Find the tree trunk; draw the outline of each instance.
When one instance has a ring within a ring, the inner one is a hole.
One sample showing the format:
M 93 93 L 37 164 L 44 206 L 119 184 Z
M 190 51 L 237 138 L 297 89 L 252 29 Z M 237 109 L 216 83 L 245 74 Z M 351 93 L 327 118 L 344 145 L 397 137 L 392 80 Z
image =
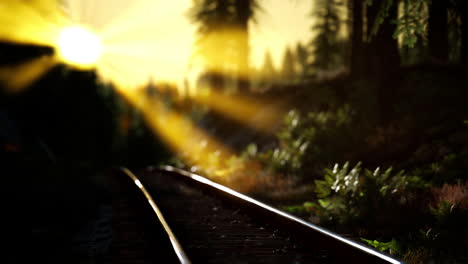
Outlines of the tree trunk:
M 351 75 L 353 79 L 360 79 L 364 76 L 363 55 L 363 4 L 362 0 L 352 0 L 352 24 L 351 47 L 351 62 L 350 69 Z
M 461 55 L 461 63 L 468 66 L 468 4 L 467 0 L 462 0 L 460 4 L 461 23 L 461 36 L 462 40 Z
M 253 8 L 253 4 L 254 4 L 252 0 L 236 0 L 235 2 L 236 16 L 237 14 L 236 23 L 238 36 L 236 40 L 235 38 L 237 51 L 236 57 L 237 56 L 236 60 L 237 76 L 236 75 L 238 89 L 240 93 L 248 92 L 250 84 L 250 76 L 248 76 L 249 70 L 249 59 L 250 55 L 249 40 L 249 26 L 248 28 L 249 21 L 252 17 Z
M 448 6 L 446 0 L 433 0 L 429 7 L 428 33 L 429 49 L 430 54 L 431 58 L 435 59 L 441 62 L 445 62 L 448 61 Z
M 393 108 L 395 101 L 397 98 L 398 88 L 400 84 L 400 76 L 399 72 L 400 62 L 400 58 L 397 40 L 393 38 L 393 34 L 397 26 L 391 22 L 397 17 L 397 5 L 393 4 L 390 8 L 388 16 L 380 26 L 376 35 L 368 36 L 370 42 L 366 51 L 367 59 L 367 75 L 372 84 L 376 86 L 377 90 L 376 94 L 379 107 L 379 117 L 382 124 L 386 124 L 391 120 L 394 113 Z M 381 6 L 375 3 L 367 8 L 367 22 L 368 34 L 371 34 L 373 26 L 380 10 Z

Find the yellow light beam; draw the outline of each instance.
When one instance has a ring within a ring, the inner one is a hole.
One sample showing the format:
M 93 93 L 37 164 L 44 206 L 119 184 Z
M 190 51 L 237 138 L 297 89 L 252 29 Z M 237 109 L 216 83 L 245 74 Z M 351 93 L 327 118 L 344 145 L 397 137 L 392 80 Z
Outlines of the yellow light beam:
M 154 21 L 162 21 L 169 16 L 174 13 L 178 6 L 177 3 L 173 3 L 169 1 L 165 1 L 145 0 L 140 0 L 138 1 L 132 1 L 130 6 L 119 16 L 108 23 L 102 31 L 102 36 L 105 42 L 118 42 L 125 38 L 128 35 L 142 27 L 150 25 L 153 27 L 160 27 L 163 25 L 155 25 Z M 162 36 L 155 36 L 158 37 L 162 39 Z
M 248 125 L 253 128 L 266 133 L 271 133 L 276 126 L 282 121 L 280 117 L 283 115 L 281 106 L 275 103 L 262 101 L 258 99 L 254 100 L 248 97 L 239 95 L 227 95 L 212 89 L 208 89 L 207 93 L 199 93 L 193 97 L 198 102 L 209 106 L 213 109 L 235 120 Z
M 44 56 L 13 66 L 4 67 L 0 68 L 0 81 L 6 88 L 6 93 L 17 93 L 23 91 L 23 89 L 31 84 L 52 68 L 56 64 L 56 60 L 52 57 L 48 56 Z
M 0 1 L 0 23 L 3 27 L 0 27 L 0 40 L 16 43 L 33 44 L 51 46 L 55 44 L 57 34 L 61 27 L 68 22 L 55 0 L 33 0 L 29 1 L 19 0 Z
M 211 172 L 211 176 L 218 177 L 223 177 L 226 170 L 224 161 L 233 155 L 233 152 L 220 142 L 209 135 L 201 129 L 195 126 L 190 120 L 178 113 L 165 107 L 163 103 L 156 98 L 148 99 L 143 91 L 136 92 L 133 88 L 132 90 L 119 88 L 120 93 L 143 113 L 147 121 L 154 133 L 158 134 L 168 145 L 172 150 L 179 154 L 186 160 L 188 164 L 195 165 Z

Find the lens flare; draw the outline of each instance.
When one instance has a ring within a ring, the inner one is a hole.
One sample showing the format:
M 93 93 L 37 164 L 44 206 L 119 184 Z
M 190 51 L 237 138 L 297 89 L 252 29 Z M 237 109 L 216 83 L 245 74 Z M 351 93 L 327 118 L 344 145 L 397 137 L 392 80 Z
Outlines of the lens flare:
M 9 93 L 20 93 L 58 63 L 66 63 L 85 70 L 95 70 L 102 81 L 111 81 L 119 93 L 143 114 L 150 128 L 182 159 L 189 165 L 206 172 L 211 177 L 227 183 L 233 170 L 237 166 L 248 166 L 250 171 L 259 170 L 259 166 L 234 159 L 236 153 L 220 139 L 200 127 L 184 112 L 184 108 L 173 108 L 162 97 L 150 96 L 146 89 L 140 89 L 150 80 L 167 83 L 177 83 L 174 87 L 179 94 L 190 95 L 182 99 L 189 107 L 193 104 L 204 105 L 234 121 L 240 122 L 263 133 L 272 132 L 277 125 L 281 110 L 274 107 L 274 103 L 246 96 L 237 96 L 225 94 L 222 87 L 217 87 L 213 84 L 206 84 L 207 93 L 203 93 L 203 85 L 198 85 L 200 74 L 204 71 L 212 72 L 224 77 L 247 80 L 251 78 L 252 70 L 248 64 L 223 51 L 226 39 L 236 43 L 245 40 L 247 33 L 232 29 L 219 34 L 212 34 L 200 43 L 195 43 L 193 37 L 195 30 L 188 22 L 179 23 L 185 14 L 179 7 L 182 2 L 145 0 L 132 1 L 120 0 L 104 1 L 82 0 L 12 0 L 0 2 L 0 22 L 8 26 L 0 27 L 0 41 L 12 43 L 42 45 L 55 48 L 55 56 L 47 55 L 17 64 L 0 68 L 0 84 L 6 87 Z M 193 88 L 186 77 L 195 68 L 203 69 L 193 75 Z M 193 42 L 197 48 L 187 48 L 187 43 Z M 239 47 L 243 53 L 247 53 L 246 47 Z M 161 85 L 156 85 L 155 89 L 163 90 Z M 184 0 L 188 6 L 191 0 Z M 238 165 L 233 167 L 232 159 Z M 239 180 L 244 185 L 252 185 Z M 99 31 L 98 36 L 93 30 Z
M 98 36 L 90 30 L 80 26 L 74 26 L 70 27 L 65 27 L 59 34 L 57 43 L 58 43 L 60 58 L 69 63 L 80 67 L 89 68 L 95 65 L 99 59 L 102 53 L 102 45 Z

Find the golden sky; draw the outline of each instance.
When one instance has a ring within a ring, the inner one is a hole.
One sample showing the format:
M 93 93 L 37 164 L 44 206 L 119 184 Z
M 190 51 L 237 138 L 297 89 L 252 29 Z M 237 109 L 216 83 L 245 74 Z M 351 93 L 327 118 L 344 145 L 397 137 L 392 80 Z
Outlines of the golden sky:
M 119 57 L 113 54 L 113 60 L 123 63 L 127 61 L 134 65 L 142 65 L 138 72 L 132 73 L 134 77 L 143 82 L 148 80 L 151 75 L 154 80 L 180 81 L 182 76 L 187 76 L 190 72 L 188 62 L 192 52 L 196 28 L 190 22 L 187 16 L 187 9 L 191 7 L 192 0 L 137 0 L 133 1 L 125 0 L 64 0 L 68 9 L 69 14 L 75 22 L 86 25 L 104 35 L 104 41 L 113 44 L 114 51 L 132 50 L 131 54 Z M 310 40 L 310 34 L 311 20 L 309 15 L 311 11 L 311 1 L 275 0 L 260 0 L 264 10 L 258 14 L 257 24 L 251 26 L 251 37 L 252 65 L 259 66 L 263 63 L 264 54 L 267 49 L 271 51 L 276 64 L 279 65 L 284 50 L 287 45 L 294 45 L 299 41 L 304 43 Z M 124 72 L 128 69 L 119 69 Z

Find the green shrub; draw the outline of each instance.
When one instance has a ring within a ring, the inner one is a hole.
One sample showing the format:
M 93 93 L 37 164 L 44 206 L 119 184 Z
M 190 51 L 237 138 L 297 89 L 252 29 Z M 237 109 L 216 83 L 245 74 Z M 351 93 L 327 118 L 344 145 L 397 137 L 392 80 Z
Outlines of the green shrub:
M 378 224 L 379 219 L 378 212 L 385 212 L 388 214 L 395 214 L 395 209 L 408 206 L 413 198 L 410 195 L 412 191 L 427 186 L 419 177 L 405 175 L 404 170 L 394 173 L 391 167 L 383 171 L 378 168 L 373 171 L 366 169 L 362 169 L 360 162 L 351 168 L 348 161 L 341 168 L 337 163 L 331 170 L 326 168 L 323 180 L 315 180 L 316 187 L 315 192 L 317 196 L 318 200 L 314 203 L 316 212 L 321 219 L 327 222 L 347 224 L 364 220 Z
M 285 116 L 283 126 L 276 135 L 277 139 L 276 147 L 262 152 L 256 152 L 248 157 L 261 161 L 268 168 L 280 174 L 295 177 L 299 179 L 309 179 L 318 176 L 325 166 L 331 165 L 329 162 L 344 161 L 348 154 L 354 151 L 357 145 L 363 145 L 356 142 L 362 141 L 362 129 L 352 128 L 351 124 L 356 113 L 348 104 L 334 111 L 314 112 L 309 112 L 306 116 L 302 115 L 296 110 L 292 110 Z M 251 153 L 248 148 L 246 152 Z
M 394 239 L 393 239 L 389 242 L 381 242 L 377 240 L 370 240 L 362 238 L 360 239 L 368 244 L 368 245 L 373 247 L 380 251 L 385 252 L 389 251 L 388 252 L 393 255 L 397 255 L 401 254 L 401 247 L 399 243 Z

